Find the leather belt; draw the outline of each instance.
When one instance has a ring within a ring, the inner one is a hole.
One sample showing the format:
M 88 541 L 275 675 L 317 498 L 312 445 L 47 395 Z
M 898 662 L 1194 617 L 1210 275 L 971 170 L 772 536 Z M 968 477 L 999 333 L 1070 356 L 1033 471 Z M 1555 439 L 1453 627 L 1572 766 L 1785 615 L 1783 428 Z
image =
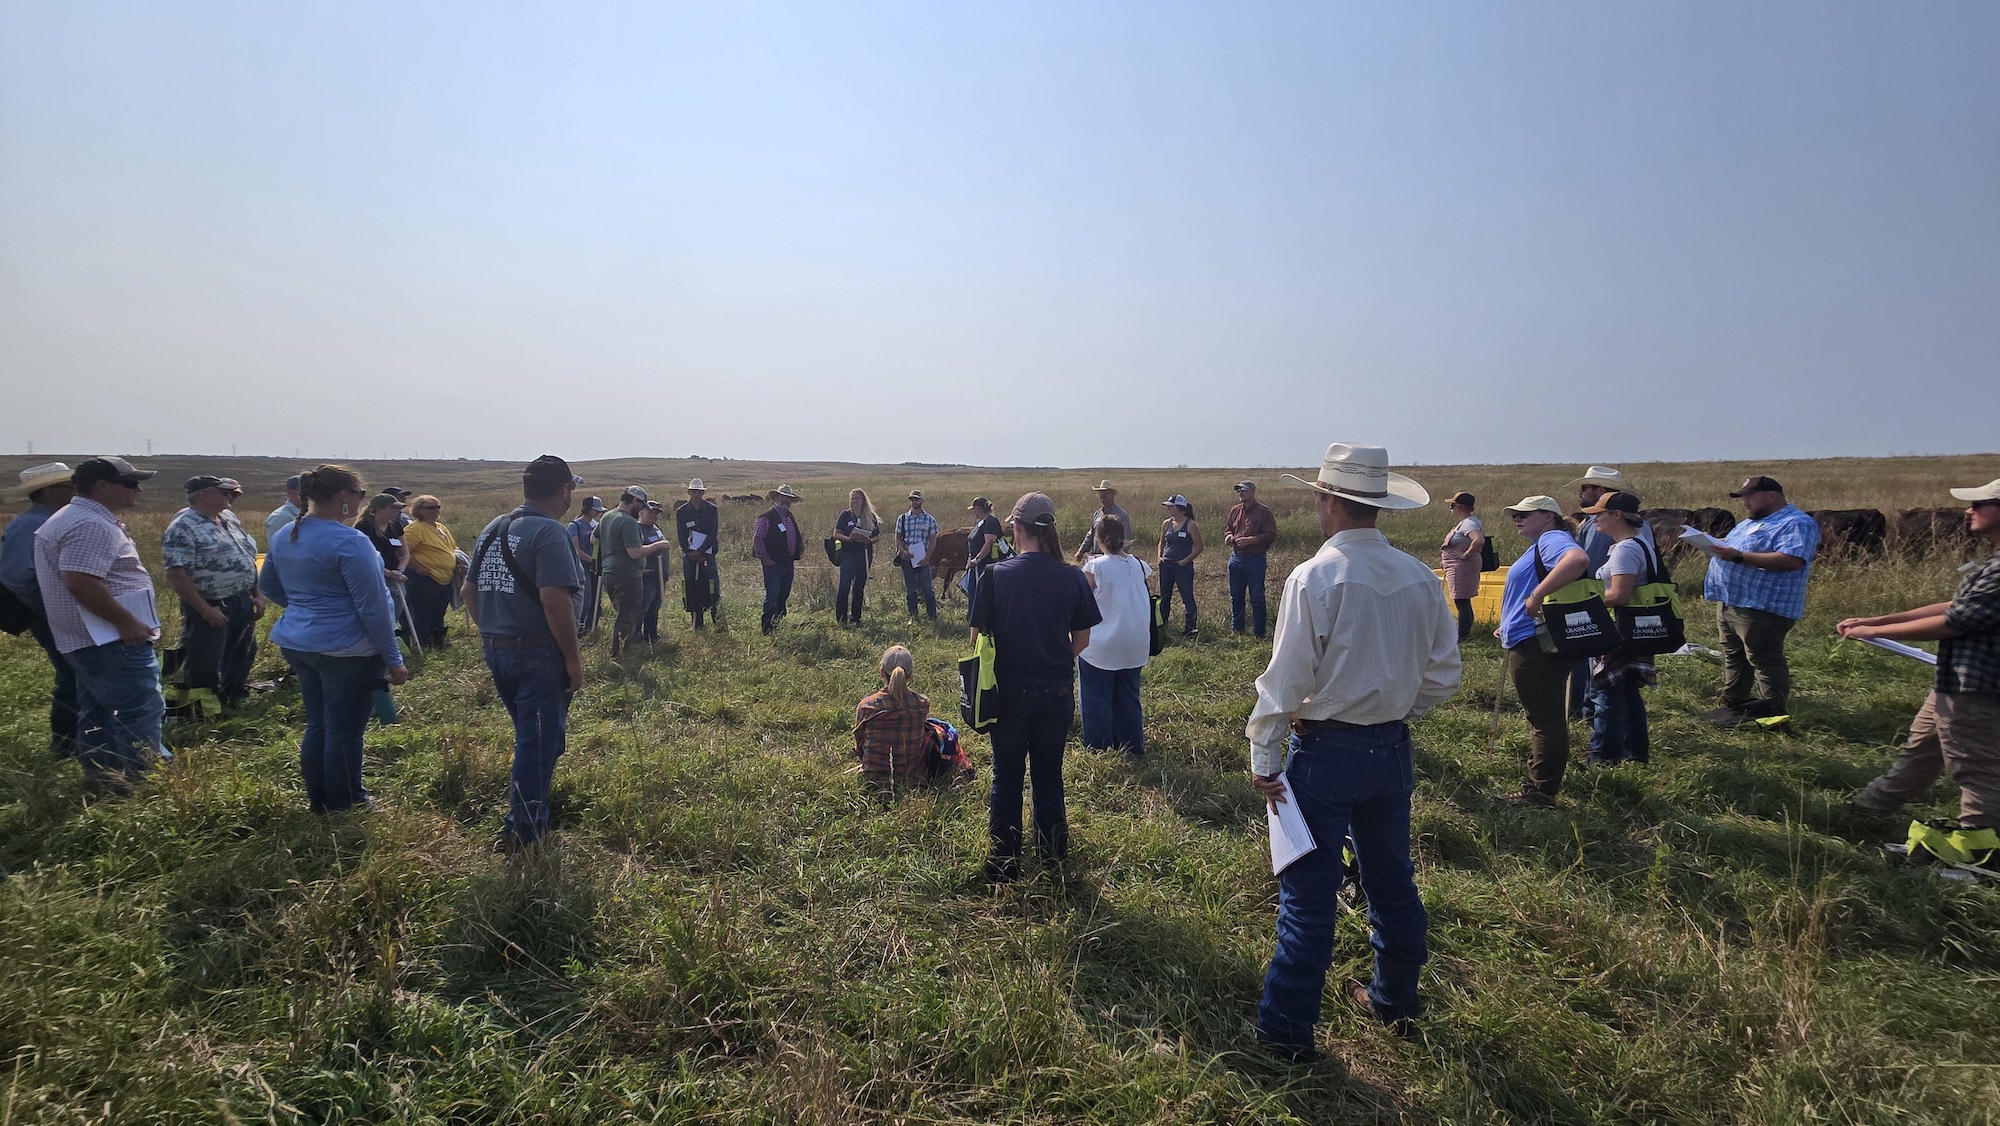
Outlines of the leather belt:
M 554 647 L 556 643 L 552 638 L 526 638 L 487 636 L 482 635 L 481 641 L 485 647 L 497 649 L 512 649 Z
M 1304 735 L 1323 730 L 1341 730 L 1380 726 L 1379 724 L 1357 724 L 1333 719 L 1315 720 L 1295 717 L 1291 723 L 1291 728 L 1294 733 Z

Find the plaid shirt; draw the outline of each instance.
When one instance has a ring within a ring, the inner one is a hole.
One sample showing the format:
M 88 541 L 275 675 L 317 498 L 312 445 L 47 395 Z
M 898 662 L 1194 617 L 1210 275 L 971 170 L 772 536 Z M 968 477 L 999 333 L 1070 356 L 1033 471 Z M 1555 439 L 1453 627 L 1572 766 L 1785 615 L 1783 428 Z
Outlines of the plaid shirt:
M 231 510 L 222 510 L 219 523 L 188 507 L 177 514 L 162 536 L 162 561 L 167 568 L 186 570 L 198 593 L 208 600 L 217 601 L 254 590 L 257 579 L 257 546 Z
M 1771 515 L 1737 524 L 1723 542 L 1744 552 L 1779 552 L 1805 560 L 1805 565 L 1793 572 L 1766 571 L 1746 565 L 1713 558 L 1709 564 L 1704 591 L 1705 600 L 1733 607 L 1761 610 L 1794 620 L 1803 617 L 1809 576 L 1822 533 L 1816 520 L 1789 503 Z
M 896 526 L 898 535 L 905 547 L 912 555 L 938 533 L 939 525 L 935 518 L 928 513 L 905 512 L 897 517 Z M 930 561 L 927 555 L 923 564 L 928 566 Z
M 36 574 L 47 619 L 60 653 L 94 647 L 79 603 L 69 591 L 62 574 L 72 572 L 100 578 L 114 600 L 152 590 L 152 582 L 127 531 L 114 514 L 100 504 L 85 497 L 76 497 L 43 524 L 36 534 L 35 551 Z
M 1935 686 L 1938 692 L 2000 694 L 2000 551 L 1982 564 L 1973 564 L 1945 613 L 1945 625 L 1960 635 L 1940 642 Z
M 857 706 L 854 732 L 858 757 L 864 773 L 910 774 L 921 773 L 927 766 L 929 700 L 924 695 L 906 690 L 904 702 L 900 707 L 888 691 L 880 690 L 867 697 Z

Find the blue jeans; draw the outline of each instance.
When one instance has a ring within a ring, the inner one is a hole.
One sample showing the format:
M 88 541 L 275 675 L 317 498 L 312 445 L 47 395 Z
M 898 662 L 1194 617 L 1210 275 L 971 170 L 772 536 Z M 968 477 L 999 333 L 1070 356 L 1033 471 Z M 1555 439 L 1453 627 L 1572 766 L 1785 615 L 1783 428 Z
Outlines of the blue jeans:
M 1255 637 L 1265 637 L 1267 625 L 1265 587 L 1267 556 L 1263 554 L 1232 553 L 1227 566 L 1231 603 L 1231 625 L 1233 630 L 1240 633 L 1244 628 L 1244 602 L 1247 594 L 1252 612 Z
M 1311 1047 L 1332 952 L 1343 872 L 1341 842 L 1351 835 L 1369 911 L 1376 967 L 1368 992 L 1376 1015 L 1385 1021 L 1417 1016 L 1421 1008 L 1417 990 L 1420 968 L 1427 960 L 1427 914 L 1413 879 L 1410 838 L 1413 761 L 1407 725 L 1395 722 L 1362 728 L 1321 730 L 1292 738 L 1287 780 L 1290 800 L 1296 803 L 1318 847 L 1282 871 L 1276 946 L 1258 1011 L 1258 1036 L 1266 1042 L 1287 1047 Z
M 523 843 L 533 842 L 548 833 L 550 818 L 549 802 L 554 768 L 565 749 L 567 714 L 571 700 L 562 652 L 552 645 L 512 649 L 484 647 L 484 655 L 498 694 L 513 721 L 515 737 L 508 810 L 502 830 L 507 838 Z
M 280 648 L 298 680 L 305 713 L 304 731 L 300 746 L 301 772 L 312 813 L 332 813 L 352 808 L 369 798 L 363 782 L 363 735 L 375 709 L 374 694 L 385 678 L 386 664 L 380 656 L 339 656 Z
M 1159 564 L 1161 613 L 1163 620 L 1170 620 L 1173 594 L 1178 590 L 1184 609 L 1184 633 L 1193 634 L 1196 630 L 1196 605 L 1194 597 L 1194 568 L 1190 563 L 1163 561 Z M 1262 614 L 1261 577 L 1259 581 L 1260 592 L 1256 604 Z M 1236 620 L 1240 624 L 1241 617 L 1239 604 Z M 1240 600 L 1232 593 L 1232 600 L 1240 604 Z
M 1024 777 L 1031 777 L 1031 795 L 1037 851 L 1045 860 L 1062 861 L 1067 855 L 1066 809 L 1062 777 L 1063 754 L 1075 702 L 1069 685 L 1009 687 L 1003 683 L 999 689 L 999 718 L 990 735 L 993 779 L 989 797 L 990 865 L 1010 875 L 1022 851 L 1022 792 Z
M 766 622 L 784 616 L 795 577 L 795 562 L 789 559 L 778 563 L 763 564 L 765 595 L 762 612 Z
M 1647 712 L 1640 677 L 1628 672 L 1608 689 L 1591 688 L 1590 700 L 1593 711 L 1590 750 L 1586 761 L 1594 763 L 1648 762 L 1650 746 Z
M 859 546 L 843 546 L 839 559 L 839 575 L 836 599 L 837 621 L 859 623 L 861 615 L 868 578 L 869 560 L 867 551 Z
M 159 684 L 159 667 L 153 645 L 115 642 L 62 654 L 76 681 L 78 757 L 88 774 L 121 773 L 130 780 L 146 770 L 161 750 L 161 729 L 165 707 Z
M 933 568 L 927 565 L 902 568 L 909 615 L 916 616 L 920 597 L 929 618 L 936 619 L 936 605 L 933 584 Z
M 1114 670 L 1100 669 L 1079 657 L 1077 664 L 1083 745 L 1100 750 L 1121 747 L 1133 755 L 1144 755 L 1145 747 L 1141 698 L 1141 668 Z
M 1591 686 L 1591 661 L 1588 658 L 1575 662 L 1570 675 L 1567 698 L 1567 715 L 1570 720 L 1590 720 L 1594 706 L 1595 694 Z
M 72 757 L 78 753 L 78 695 L 76 675 L 57 646 L 45 616 L 37 609 L 30 625 L 32 636 L 44 650 L 52 666 L 53 682 L 49 712 L 51 752 L 58 757 Z
M 979 586 L 984 564 L 972 564 L 967 567 L 966 578 L 966 598 L 967 618 L 969 624 L 976 603 Z

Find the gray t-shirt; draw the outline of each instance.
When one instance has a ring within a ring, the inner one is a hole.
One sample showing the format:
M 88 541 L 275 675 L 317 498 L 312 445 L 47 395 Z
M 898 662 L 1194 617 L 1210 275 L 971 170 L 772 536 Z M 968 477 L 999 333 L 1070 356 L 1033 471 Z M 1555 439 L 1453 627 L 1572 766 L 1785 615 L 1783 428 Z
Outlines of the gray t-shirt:
M 1639 583 L 1644 584 L 1650 576 L 1651 566 L 1647 550 L 1636 537 L 1612 544 L 1608 550 L 1606 562 L 1597 569 L 1594 577 L 1606 581 L 1617 575 L 1635 575 Z
M 558 587 L 575 592 L 580 586 L 574 550 L 566 526 L 537 509 L 525 505 L 489 523 L 473 545 L 481 636 L 520 638 L 552 638 L 540 600 L 539 588 Z M 509 568 L 496 532 L 503 522 L 508 522 L 507 540 L 519 575 Z

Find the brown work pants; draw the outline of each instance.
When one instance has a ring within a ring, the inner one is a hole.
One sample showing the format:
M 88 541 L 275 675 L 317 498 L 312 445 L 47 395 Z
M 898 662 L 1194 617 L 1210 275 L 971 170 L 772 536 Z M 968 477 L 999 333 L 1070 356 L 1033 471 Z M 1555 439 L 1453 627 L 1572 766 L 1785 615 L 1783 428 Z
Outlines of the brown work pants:
M 1725 665 L 1725 677 L 1722 702 L 1727 707 L 1750 710 L 1761 717 L 1788 713 L 1791 679 L 1785 648 L 1786 637 L 1797 622 L 1781 615 L 1762 610 L 1724 605 L 1717 610 Z
M 622 649 L 623 643 L 639 636 L 644 602 L 643 575 L 604 574 L 601 579 L 602 588 L 609 597 L 615 613 L 612 649 L 614 653 Z
M 1576 658 L 1544 654 L 1533 639 L 1507 651 L 1510 677 L 1526 713 L 1531 732 L 1531 751 L 1528 773 L 1529 785 L 1552 797 L 1558 793 L 1568 762 L 1571 745 L 1566 703 L 1569 680 Z
M 1912 722 L 1909 737 L 1899 759 L 1855 797 L 1856 804 L 1876 812 L 1892 813 L 1906 802 L 1920 799 L 1947 767 L 1961 791 L 1959 820 L 1968 827 L 2000 828 L 2000 695 L 1981 693 L 1941 693 L 1932 691 Z

